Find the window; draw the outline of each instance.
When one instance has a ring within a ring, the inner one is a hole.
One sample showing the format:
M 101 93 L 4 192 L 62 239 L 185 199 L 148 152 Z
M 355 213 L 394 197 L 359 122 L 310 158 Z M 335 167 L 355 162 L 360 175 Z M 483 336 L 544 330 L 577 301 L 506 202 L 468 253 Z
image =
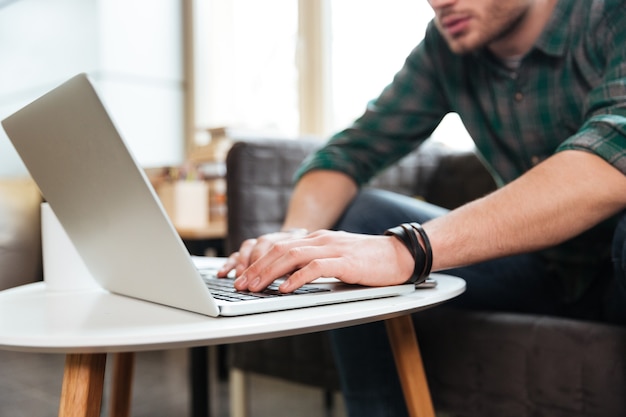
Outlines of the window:
M 0 47 L 3 59 L 0 68 L 0 120 L 78 73 L 85 72 L 90 75 L 127 143 L 143 166 L 156 166 L 181 163 L 184 157 L 183 124 L 184 81 L 183 77 L 181 0 L 105 0 L 19 0 L 0 2 Z M 4 132 L 0 128 L 0 176 L 24 176 L 26 171 Z
M 296 56 L 298 31 L 298 2 L 293 0 L 217 0 L 213 1 L 197 0 L 194 5 L 194 25 L 195 111 L 197 141 L 201 143 L 206 139 L 204 128 L 224 126 L 257 132 L 269 132 L 292 136 L 297 135 L 299 122 Z
M 433 13 L 428 3 L 410 0 L 271 0 L 260 2 L 254 0 L 195 0 L 195 87 L 196 140 L 201 143 L 207 139 L 203 128 L 221 126 L 291 137 L 301 134 L 310 134 L 325 137 L 346 126 L 363 112 L 367 102 L 376 97 L 392 79 L 410 52 L 420 41 Z M 467 146 L 467 134 L 458 117 L 447 117 L 435 136 L 444 138 L 456 146 Z
M 330 102 L 333 108 L 331 127 L 335 131 L 347 125 L 364 111 L 366 103 L 377 96 L 401 67 L 411 50 L 421 41 L 428 22 L 432 19 L 433 13 L 427 2 L 411 0 L 336 0 L 331 2 L 331 24 L 332 42 L 331 46 L 332 56 L 332 91 Z
M 291 137 L 310 133 L 324 138 L 349 124 L 392 78 L 410 51 L 419 41 L 432 14 L 427 2 L 412 0 L 190 0 L 13 0 L 0 0 L 0 44 L 6 63 L 0 69 L 0 116 L 4 117 L 78 72 L 87 72 L 92 76 L 122 133 L 143 166 L 179 164 L 184 156 L 183 137 L 199 143 L 207 140 L 206 128 L 225 126 L 255 133 Z M 0 129 L 0 175 L 23 175 L 25 171 L 8 140 Z M 445 137 L 459 137 L 456 132 Z

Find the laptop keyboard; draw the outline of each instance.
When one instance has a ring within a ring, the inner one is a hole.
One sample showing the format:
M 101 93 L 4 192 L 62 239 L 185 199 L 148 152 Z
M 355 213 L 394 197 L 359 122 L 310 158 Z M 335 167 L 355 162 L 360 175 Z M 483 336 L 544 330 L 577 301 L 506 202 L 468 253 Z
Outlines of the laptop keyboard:
M 310 294 L 330 291 L 329 289 L 313 286 L 315 285 L 305 285 L 293 292 L 289 293 L 281 293 L 278 289 L 278 284 L 272 284 L 263 291 L 256 293 L 245 291 L 240 291 L 234 288 L 234 279 L 230 278 L 216 278 L 214 269 L 209 271 L 200 270 L 200 274 L 212 295 L 215 299 L 232 302 L 246 301 L 251 300 L 256 300 L 264 298 Z

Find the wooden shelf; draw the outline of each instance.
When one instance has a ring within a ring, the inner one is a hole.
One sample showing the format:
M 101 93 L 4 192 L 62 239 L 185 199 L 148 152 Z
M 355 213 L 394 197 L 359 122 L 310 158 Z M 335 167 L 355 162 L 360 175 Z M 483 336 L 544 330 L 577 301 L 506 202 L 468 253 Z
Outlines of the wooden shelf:
M 226 218 L 222 220 L 208 223 L 205 227 L 195 228 L 176 228 L 179 234 L 183 240 L 194 240 L 217 239 L 222 239 L 226 237 L 227 233 L 227 225 Z

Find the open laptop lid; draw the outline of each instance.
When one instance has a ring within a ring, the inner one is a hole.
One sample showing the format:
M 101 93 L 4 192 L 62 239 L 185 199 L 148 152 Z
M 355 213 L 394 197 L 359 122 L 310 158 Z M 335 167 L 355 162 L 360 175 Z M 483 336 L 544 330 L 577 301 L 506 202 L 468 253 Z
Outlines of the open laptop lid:
M 79 74 L 3 121 L 2 125 L 27 168 L 94 277 L 102 287 L 112 292 L 214 316 L 218 315 L 218 308 L 201 279 L 183 243 L 167 216 L 147 178 L 130 153 L 85 74 Z

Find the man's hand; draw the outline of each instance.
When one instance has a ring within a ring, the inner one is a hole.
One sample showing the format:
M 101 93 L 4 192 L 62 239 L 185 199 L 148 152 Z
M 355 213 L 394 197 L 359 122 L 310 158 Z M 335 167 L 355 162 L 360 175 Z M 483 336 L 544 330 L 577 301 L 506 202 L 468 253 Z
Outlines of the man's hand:
M 258 259 L 270 249 L 274 243 L 285 240 L 302 237 L 308 232 L 304 229 L 294 229 L 288 231 L 271 233 L 263 235 L 257 238 L 245 240 L 238 251 L 231 254 L 224 265 L 218 272 L 218 277 L 226 277 L 230 271 L 234 270 L 236 276 L 240 276 L 250 265 Z
M 265 239 L 263 249 L 267 249 L 264 254 L 256 259 L 239 277 L 235 282 L 235 287 L 239 290 L 261 291 L 277 278 L 285 276 L 289 277 L 279 287 L 281 292 L 290 292 L 320 277 L 335 277 L 347 283 L 374 286 L 394 285 L 406 282 L 413 272 L 413 260 L 407 248 L 396 238 L 389 236 L 376 236 L 321 230 L 299 238 L 279 239 L 272 241 Z M 271 235 L 265 237 L 274 238 Z

